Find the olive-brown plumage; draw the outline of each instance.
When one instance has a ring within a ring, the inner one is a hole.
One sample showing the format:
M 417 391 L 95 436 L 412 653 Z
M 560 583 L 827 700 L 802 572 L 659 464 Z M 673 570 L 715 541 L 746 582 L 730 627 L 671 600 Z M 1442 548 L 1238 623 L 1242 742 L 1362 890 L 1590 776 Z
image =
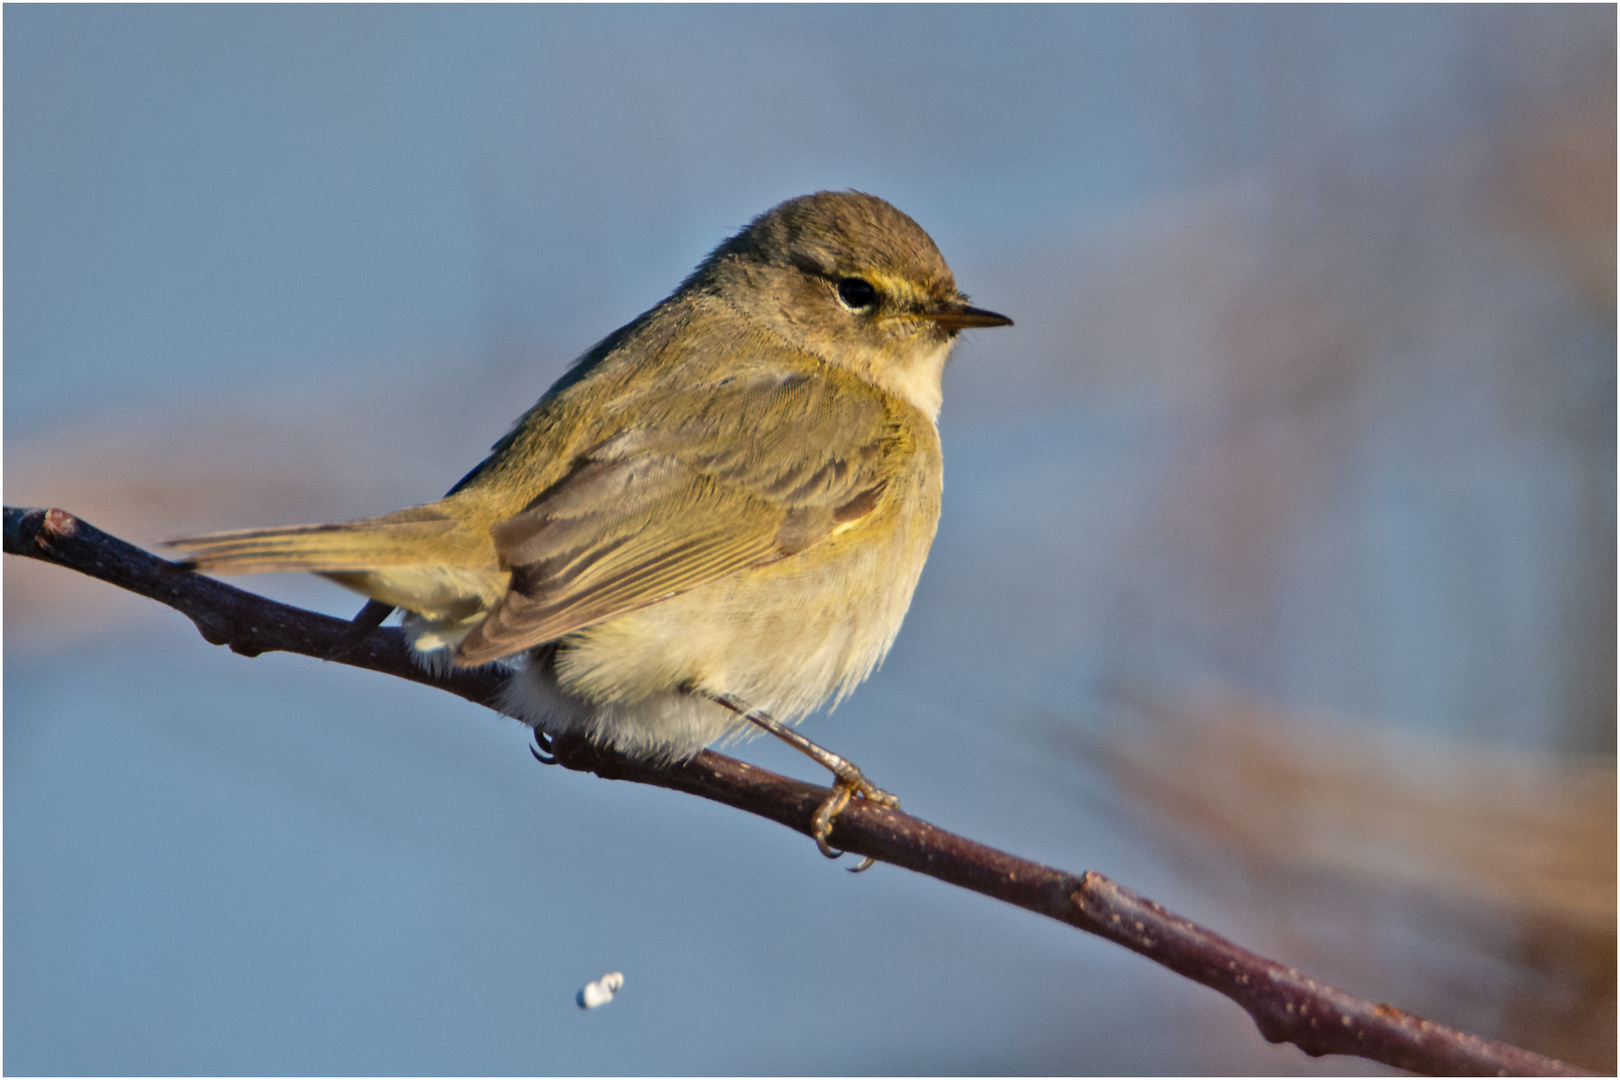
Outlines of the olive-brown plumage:
M 968 306 L 932 241 L 909 217 L 872 195 L 824 192 L 780 204 L 718 247 L 669 298 L 593 348 L 521 419 L 480 466 L 440 501 L 359 522 L 215 534 L 174 542 L 198 569 L 222 574 L 305 569 L 405 611 L 404 624 L 425 663 L 473 665 L 506 659 L 517 666 L 505 698 L 506 711 L 552 734 L 573 730 L 637 755 L 679 759 L 747 724 L 713 699 L 739 700 L 791 722 L 870 675 L 895 638 L 927 554 L 939 514 L 942 467 L 936 423 L 944 361 L 961 328 L 1008 324 L 1006 318 Z

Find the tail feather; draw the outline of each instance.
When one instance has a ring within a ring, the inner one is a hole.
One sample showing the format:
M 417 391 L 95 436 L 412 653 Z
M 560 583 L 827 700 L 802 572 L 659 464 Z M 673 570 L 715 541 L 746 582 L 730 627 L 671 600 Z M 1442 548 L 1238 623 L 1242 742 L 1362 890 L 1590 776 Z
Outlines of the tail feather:
M 183 553 L 181 564 L 189 569 L 234 574 L 286 571 L 329 572 L 351 572 L 414 564 L 423 561 L 423 545 L 455 529 L 456 522 L 443 516 L 404 518 L 400 514 L 346 523 L 306 525 L 222 532 L 168 541 L 164 544 Z

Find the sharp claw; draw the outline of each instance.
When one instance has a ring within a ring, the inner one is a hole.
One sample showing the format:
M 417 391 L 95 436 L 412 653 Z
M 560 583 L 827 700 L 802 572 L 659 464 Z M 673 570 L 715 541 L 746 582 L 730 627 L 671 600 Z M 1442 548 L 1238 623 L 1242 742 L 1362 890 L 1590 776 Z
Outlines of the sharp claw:
M 827 797 L 818 808 L 812 823 L 812 835 L 823 855 L 831 859 L 837 859 L 845 853 L 833 848 L 827 842 L 831 832 L 833 819 L 846 807 L 855 791 L 851 786 L 842 781 L 837 781 Z
M 876 859 L 870 856 L 865 856 L 859 864 L 853 867 L 845 868 L 852 873 L 861 873 L 871 868 L 875 863 Z
M 541 763 L 547 765 L 557 765 L 557 759 L 553 751 L 553 744 L 550 737 L 536 729 L 534 733 L 535 739 L 535 744 L 529 748 L 532 756 Z

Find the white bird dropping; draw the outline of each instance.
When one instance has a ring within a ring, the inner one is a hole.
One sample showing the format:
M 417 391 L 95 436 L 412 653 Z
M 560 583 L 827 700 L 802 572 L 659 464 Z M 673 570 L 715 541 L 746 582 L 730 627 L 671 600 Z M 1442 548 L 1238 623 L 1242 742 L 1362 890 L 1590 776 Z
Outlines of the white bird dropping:
M 604 975 L 599 979 L 589 983 L 577 993 L 576 1002 L 581 1009 L 591 1009 L 610 1002 L 625 983 L 623 973 L 613 972 Z

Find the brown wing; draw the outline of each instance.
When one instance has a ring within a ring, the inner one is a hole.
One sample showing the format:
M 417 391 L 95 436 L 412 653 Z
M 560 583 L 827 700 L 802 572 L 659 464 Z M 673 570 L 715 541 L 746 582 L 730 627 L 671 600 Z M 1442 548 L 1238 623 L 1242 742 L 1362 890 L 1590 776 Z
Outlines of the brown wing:
M 796 554 L 878 507 L 885 487 L 881 466 L 886 455 L 901 449 L 894 423 L 879 392 L 836 374 L 828 376 L 766 374 L 730 380 L 720 385 L 657 394 L 657 407 L 635 410 L 635 422 L 581 458 L 563 480 L 492 531 L 501 561 L 513 571 L 510 590 L 487 618 L 461 643 L 457 659 L 464 664 L 484 663 L 648 605 L 744 569 Z

